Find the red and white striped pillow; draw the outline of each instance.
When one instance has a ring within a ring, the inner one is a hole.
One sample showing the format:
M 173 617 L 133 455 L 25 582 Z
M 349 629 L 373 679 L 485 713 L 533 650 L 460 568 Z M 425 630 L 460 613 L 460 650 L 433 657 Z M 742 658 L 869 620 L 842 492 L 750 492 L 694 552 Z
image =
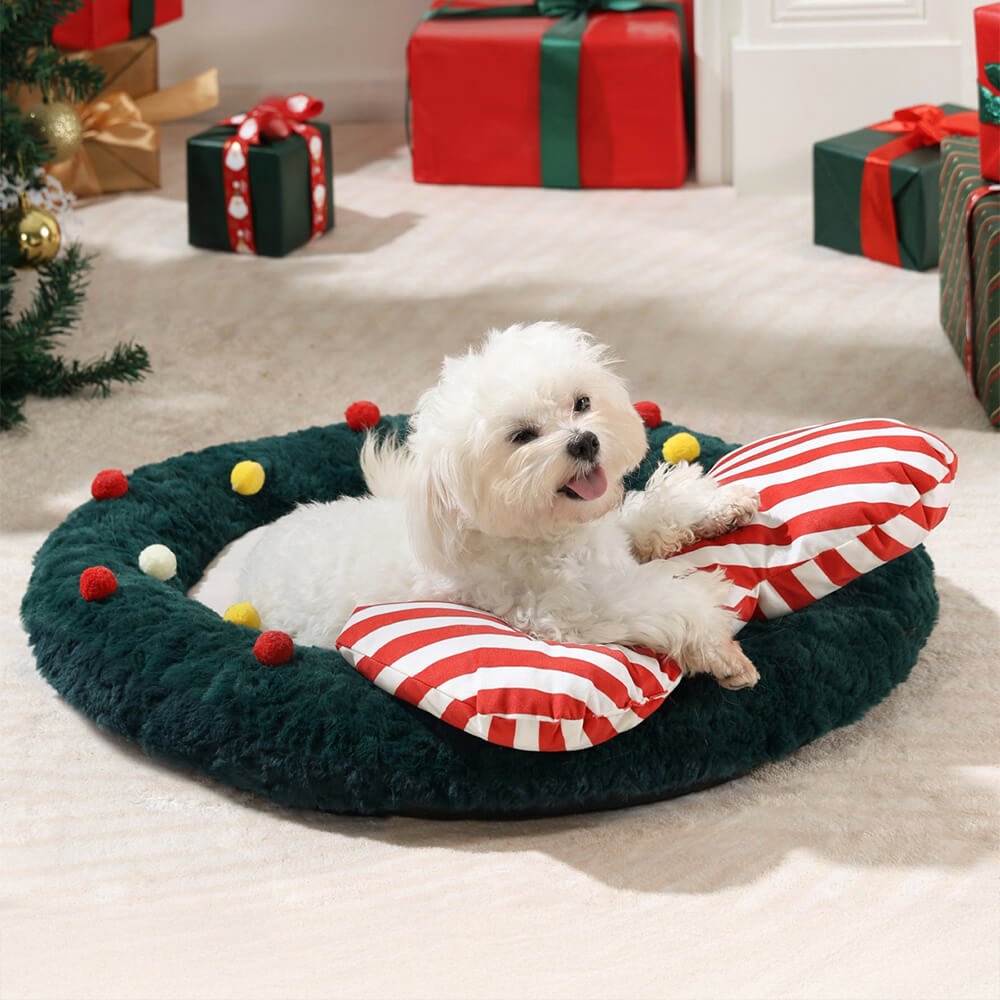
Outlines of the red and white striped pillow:
M 620 646 L 563 644 L 532 639 L 501 620 L 476 609 L 443 602 L 414 602 L 357 608 L 338 638 L 337 649 L 357 670 L 384 690 L 474 735 L 511 748 L 550 751 L 574 750 L 595 745 L 636 726 L 655 710 L 680 681 L 680 669 L 670 660 Z
M 722 457 L 709 473 L 720 484 L 743 482 L 755 487 L 761 495 L 760 510 L 751 522 L 723 536 L 696 544 L 669 560 L 681 571 L 721 566 L 734 584 L 730 604 L 742 621 L 774 618 L 804 607 L 920 544 L 947 513 L 957 462 L 956 454 L 937 436 L 889 419 L 863 419 L 802 428 L 746 445 Z
M 872 418 L 803 428 L 746 445 L 724 456 L 709 473 L 721 484 L 746 481 L 761 492 L 761 508 L 750 523 L 721 537 L 699 543 L 670 559 L 679 574 L 721 566 L 733 582 L 731 605 L 742 623 L 754 618 L 772 618 L 803 607 L 916 546 L 945 516 L 957 465 L 955 453 L 936 436 L 891 420 Z M 497 618 L 472 608 L 438 602 L 367 606 L 356 610 L 337 640 L 337 648 L 354 667 L 383 689 L 474 735 L 505 746 L 533 750 L 573 750 L 595 745 L 635 726 L 659 707 L 681 678 L 674 662 L 624 647 L 560 644 L 531 639 Z

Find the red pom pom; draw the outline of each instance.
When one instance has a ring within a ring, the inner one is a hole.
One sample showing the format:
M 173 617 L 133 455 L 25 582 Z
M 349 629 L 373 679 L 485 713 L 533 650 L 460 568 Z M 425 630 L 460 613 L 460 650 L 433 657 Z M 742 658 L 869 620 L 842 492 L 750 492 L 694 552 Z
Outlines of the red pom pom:
M 649 401 L 635 402 L 634 406 L 646 426 L 651 429 L 659 427 L 662 422 L 662 418 L 660 408 L 655 402 Z
M 91 493 L 94 498 L 100 500 L 118 498 L 124 495 L 128 490 L 128 480 L 121 470 L 115 469 L 109 469 L 99 472 L 95 477 L 91 486 Z
M 294 642 L 287 633 L 277 630 L 270 630 L 262 633 L 255 642 L 253 649 L 254 654 L 259 662 L 265 665 L 272 666 L 280 665 L 289 661 L 294 653 Z
M 80 593 L 86 601 L 99 601 L 109 596 L 117 589 L 117 581 L 113 572 L 105 566 L 92 566 L 82 572 L 79 584 Z
M 375 426 L 379 422 L 381 415 L 378 407 L 372 402 L 362 399 L 351 404 L 345 412 L 346 422 L 351 429 L 357 431 L 365 430 Z

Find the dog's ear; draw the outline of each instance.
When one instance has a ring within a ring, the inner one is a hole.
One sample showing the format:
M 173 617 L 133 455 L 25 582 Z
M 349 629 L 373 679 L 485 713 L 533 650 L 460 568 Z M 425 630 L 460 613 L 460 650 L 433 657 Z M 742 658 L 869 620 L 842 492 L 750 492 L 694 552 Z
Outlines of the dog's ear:
M 423 562 L 444 571 L 454 566 L 463 551 L 464 528 L 469 525 L 469 516 L 462 498 L 466 484 L 462 482 L 458 461 L 452 453 L 443 448 L 432 454 L 416 456 L 408 501 L 408 516 L 411 540 L 415 550 Z

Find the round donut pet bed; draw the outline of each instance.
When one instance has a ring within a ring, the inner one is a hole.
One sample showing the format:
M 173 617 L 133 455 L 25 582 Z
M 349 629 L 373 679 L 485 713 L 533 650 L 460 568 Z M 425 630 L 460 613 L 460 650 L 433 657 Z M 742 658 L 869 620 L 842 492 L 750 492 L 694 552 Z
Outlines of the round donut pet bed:
M 363 435 L 345 423 L 193 452 L 132 471 L 123 494 L 85 503 L 51 534 L 39 551 L 21 614 L 41 672 L 68 702 L 102 728 L 136 742 L 151 756 L 290 806 L 353 814 L 395 814 L 434 817 L 530 817 L 618 807 L 674 797 L 735 778 L 859 717 L 907 677 L 935 622 L 938 606 L 931 561 L 921 546 L 860 577 L 822 600 L 782 618 L 747 623 L 739 641 L 762 675 L 756 688 L 732 693 L 703 675 L 685 679 L 657 711 L 638 726 L 594 747 L 576 752 L 530 753 L 480 740 L 377 688 L 334 651 L 297 646 L 289 661 L 268 667 L 253 654 L 257 631 L 228 621 L 186 596 L 218 553 L 233 540 L 304 502 L 364 493 L 358 458 Z M 686 429 L 665 422 L 648 430 L 650 454 L 626 485 L 641 489 L 669 438 Z M 139 567 L 139 554 L 152 545 L 165 545 L 176 558 L 176 574 L 164 581 Z M 80 575 L 96 565 L 109 568 L 118 586 L 101 599 L 83 599 Z M 233 466 L 245 460 L 259 463 L 266 475 L 259 491 L 242 495 L 229 485 Z M 706 469 L 734 446 L 713 437 L 695 433 Z M 405 416 L 381 419 L 378 429 L 405 432 Z

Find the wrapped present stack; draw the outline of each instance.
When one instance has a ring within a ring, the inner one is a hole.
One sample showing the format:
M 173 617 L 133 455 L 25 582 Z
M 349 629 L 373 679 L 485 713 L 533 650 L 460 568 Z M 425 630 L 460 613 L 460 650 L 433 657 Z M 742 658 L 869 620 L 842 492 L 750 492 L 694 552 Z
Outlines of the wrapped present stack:
M 183 16 L 181 0 L 91 0 L 53 29 L 53 43 L 104 70 L 104 89 L 94 100 L 75 108 L 82 124 L 83 142 L 71 159 L 51 165 L 48 171 L 59 179 L 65 189 L 82 198 L 124 191 L 151 189 L 160 186 L 159 123 L 206 111 L 218 103 L 217 72 L 213 69 L 183 83 L 160 91 L 158 84 L 157 42 L 150 29 Z M 42 95 L 25 87 L 16 97 L 23 110 L 42 100 Z
M 269 98 L 247 112 L 230 117 L 187 141 L 187 160 L 189 243 L 200 248 L 281 257 L 333 227 L 333 161 L 330 125 L 313 119 L 322 112 L 323 103 L 308 94 L 299 93 L 286 97 Z
M 947 138 L 942 145 L 940 228 L 941 249 L 940 298 L 941 323 L 969 377 L 971 386 L 994 426 L 1000 426 L 1000 86 L 1000 2 L 975 10 L 981 127 L 979 138 Z
M 687 175 L 692 146 L 694 97 L 691 65 L 693 0 L 623 3 L 618 0 L 543 0 L 515 5 L 498 0 L 436 0 L 408 43 L 408 62 L 413 176 L 419 182 L 576 188 L 613 187 L 664 188 L 681 186 Z

